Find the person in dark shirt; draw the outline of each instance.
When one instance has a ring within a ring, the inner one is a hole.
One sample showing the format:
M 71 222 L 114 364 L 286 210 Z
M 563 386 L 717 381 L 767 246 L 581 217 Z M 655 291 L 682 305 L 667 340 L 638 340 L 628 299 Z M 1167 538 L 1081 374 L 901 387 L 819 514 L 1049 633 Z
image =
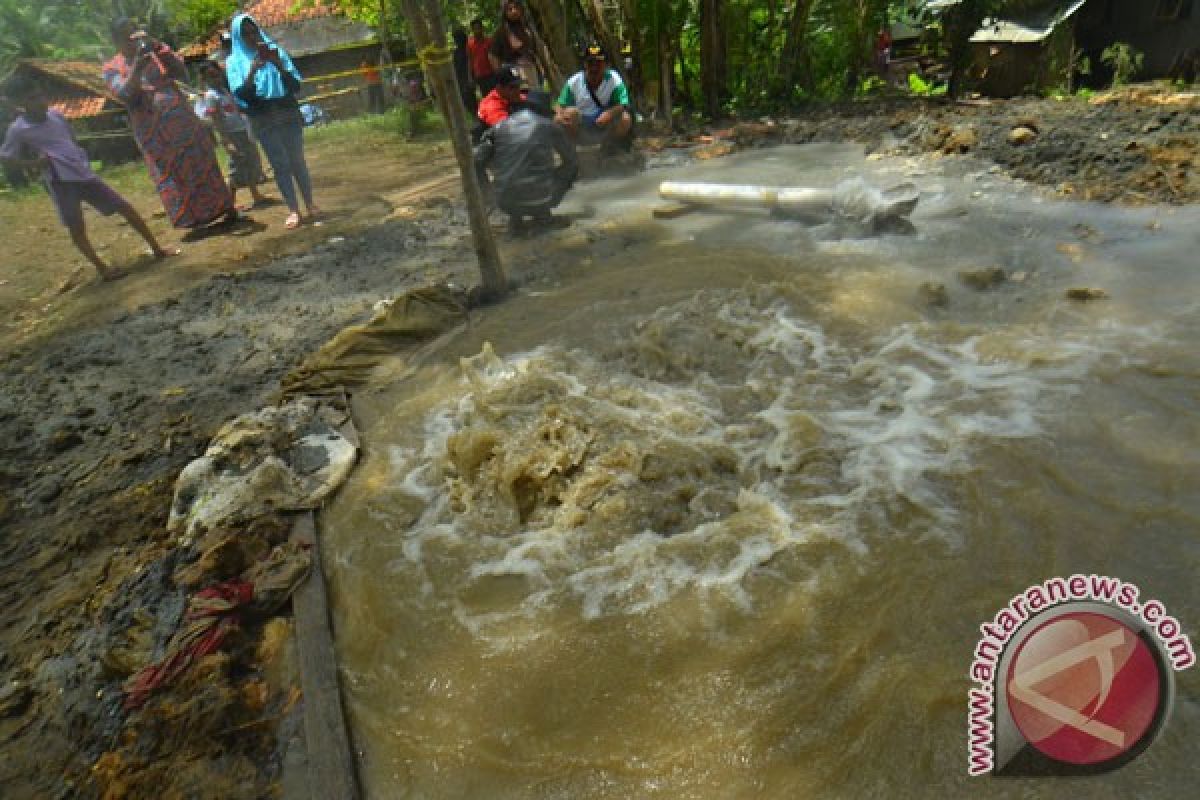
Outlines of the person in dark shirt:
M 507 0 L 504 4 L 501 19 L 492 39 L 490 54 L 491 62 L 494 68 L 499 68 L 501 64 L 513 65 L 521 75 L 524 83 L 530 87 L 541 87 L 546 70 L 539 53 L 539 43 L 533 30 L 526 20 L 524 6 L 520 0 Z
M 477 108 L 477 104 L 471 79 L 469 63 L 468 36 L 466 30 L 460 26 L 455 26 L 452 32 L 452 38 L 454 42 L 453 64 L 461 100 L 469 115 L 475 115 Z
M 549 96 L 540 90 L 533 90 L 515 112 L 485 133 L 475 151 L 475 164 L 482 183 L 487 186 L 486 170 L 490 168 L 494 176 L 492 187 L 498 207 L 510 217 L 509 232 L 516 233 L 524 229 L 524 217 L 532 217 L 536 224 L 549 224 L 553 218 L 550 210 L 558 205 L 575 180 L 578 165 L 574 147 L 562 127 L 553 122 Z
M 272 167 L 277 185 L 289 209 L 285 225 L 289 230 L 298 227 L 302 222 L 296 191 L 297 187 L 311 220 L 321 212 L 313 200 L 311 180 L 304 155 L 303 122 L 296 94 L 300 89 L 302 78 L 288 54 L 268 37 L 249 14 L 239 13 L 234 16 L 231 24 L 232 50 L 226 62 L 226 73 L 230 89 L 239 105 L 246 113 Z

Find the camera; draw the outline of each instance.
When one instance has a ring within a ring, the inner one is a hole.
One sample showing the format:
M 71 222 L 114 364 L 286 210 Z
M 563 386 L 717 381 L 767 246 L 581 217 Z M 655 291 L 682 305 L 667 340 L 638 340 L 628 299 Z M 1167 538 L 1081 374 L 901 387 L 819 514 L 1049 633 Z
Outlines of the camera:
M 139 30 L 131 34 L 130 38 L 136 42 L 136 47 L 138 55 L 148 55 L 154 52 L 153 43 L 147 33 Z

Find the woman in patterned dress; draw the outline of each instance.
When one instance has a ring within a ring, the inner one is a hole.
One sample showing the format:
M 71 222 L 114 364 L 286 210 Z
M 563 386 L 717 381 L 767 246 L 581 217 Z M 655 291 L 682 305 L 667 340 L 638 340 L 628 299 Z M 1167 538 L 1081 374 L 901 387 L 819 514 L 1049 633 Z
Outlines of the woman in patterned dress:
M 104 66 L 104 78 L 109 87 L 127 108 L 135 137 L 170 221 L 176 228 L 195 228 L 219 220 L 232 221 L 237 215 L 232 197 L 218 164 L 212 136 L 195 115 L 187 98 L 175 82 L 186 77 L 186 70 L 181 59 L 166 45 L 152 41 L 129 20 L 120 18 L 112 27 L 113 39 L 120 52 Z

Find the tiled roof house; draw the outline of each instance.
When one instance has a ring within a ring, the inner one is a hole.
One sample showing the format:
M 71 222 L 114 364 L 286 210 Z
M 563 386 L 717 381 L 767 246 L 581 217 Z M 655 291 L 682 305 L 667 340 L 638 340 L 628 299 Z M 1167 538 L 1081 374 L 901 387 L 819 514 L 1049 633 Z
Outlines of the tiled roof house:
M 347 17 L 334 0 L 316 0 L 312 3 L 301 3 L 297 0 L 252 0 L 242 4 L 244 11 L 254 17 L 265 30 L 295 58 L 308 56 L 336 49 L 358 47 L 375 43 L 378 37 L 370 27 Z M 186 59 L 195 60 L 207 57 L 217 50 L 221 31 L 216 31 L 206 39 L 181 49 L 181 53 Z
M 76 61 L 55 61 L 43 59 L 24 59 L 19 62 L 4 83 L 33 72 L 48 88 L 50 105 L 71 120 L 87 120 L 105 113 L 119 113 L 120 107 L 110 93 L 102 77 L 100 64 Z
M 333 0 L 320 0 L 312 4 L 301 4 L 296 0 L 253 0 L 242 4 L 244 11 L 254 17 L 267 34 L 289 53 L 305 80 L 305 96 L 335 116 L 351 115 L 362 111 L 364 106 L 364 81 L 359 70 L 361 63 L 378 61 L 380 47 L 378 35 L 371 27 L 348 17 Z M 205 40 L 181 49 L 184 59 L 193 62 L 205 59 L 217 51 L 220 45 L 220 35 L 228 26 L 227 19 L 223 30 L 215 31 Z

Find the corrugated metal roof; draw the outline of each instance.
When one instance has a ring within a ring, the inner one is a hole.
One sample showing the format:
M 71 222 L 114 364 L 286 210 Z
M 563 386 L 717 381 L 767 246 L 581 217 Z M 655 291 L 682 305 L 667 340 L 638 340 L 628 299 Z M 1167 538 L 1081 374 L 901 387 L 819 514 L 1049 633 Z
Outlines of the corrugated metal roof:
M 1088 0 L 1071 0 L 1052 5 L 1037 12 L 1025 15 L 1017 19 L 988 20 L 983 27 L 971 37 L 971 42 L 984 43 L 1036 43 L 1044 41 L 1063 22 L 1079 10 Z

